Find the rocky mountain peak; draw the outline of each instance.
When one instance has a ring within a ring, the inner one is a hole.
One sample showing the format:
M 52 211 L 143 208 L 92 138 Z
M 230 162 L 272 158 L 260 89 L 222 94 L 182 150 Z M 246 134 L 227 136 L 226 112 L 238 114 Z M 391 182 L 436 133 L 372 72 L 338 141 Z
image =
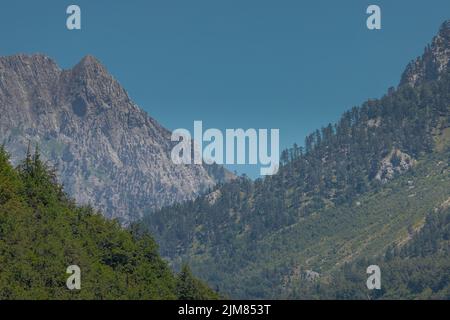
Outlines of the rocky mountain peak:
M 15 55 L 0 57 L 0 64 L 3 70 L 7 67 L 14 69 L 18 72 L 23 71 L 27 68 L 43 68 L 47 70 L 51 70 L 58 71 L 60 70 L 56 63 L 52 59 L 47 56 L 43 54 L 34 54 L 30 55 L 26 54 L 17 54 Z
M 439 78 L 442 73 L 449 69 L 448 68 L 450 59 L 450 20 L 447 20 L 442 24 L 438 33 L 434 38 L 431 44 L 426 47 L 423 55 L 415 60 L 409 63 L 401 79 L 400 85 L 409 84 L 407 85 L 415 86 L 427 81 Z
M 0 141 L 11 154 L 12 161 L 16 164 L 24 157 L 28 144 L 38 145 L 44 159 L 54 166 L 66 190 L 80 204 L 92 204 L 109 216 L 126 222 L 139 217 L 146 211 L 193 198 L 212 187 L 222 177 L 226 176 L 223 168 L 210 168 L 196 165 L 176 166 L 170 159 L 171 146 L 170 132 L 160 125 L 145 112 L 132 102 L 125 90 L 94 56 L 85 56 L 73 69 L 63 70 L 51 59 L 43 55 L 17 55 L 0 58 Z
M 83 57 L 79 63 L 71 70 L 73 74 L 75 74 L 81 77 L 93 79 L 98 79 L 104 77 L 110 78 L 110 76 L 107 70 L 101 63 L 98 59 L 91 55 L 86 55 L 88 56 Z

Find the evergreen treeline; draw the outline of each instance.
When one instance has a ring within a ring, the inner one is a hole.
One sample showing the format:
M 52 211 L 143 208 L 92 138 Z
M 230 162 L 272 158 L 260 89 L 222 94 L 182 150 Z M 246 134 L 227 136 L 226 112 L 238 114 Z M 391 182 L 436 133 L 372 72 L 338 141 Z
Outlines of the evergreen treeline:
M 226 223 L 229 228 L 239 228 L 245 225 L 251 240 L 263 236 L 268 232 L 287 226 L 320 209 L 353 201 L 356 197 L 379 187 L 382 183 L 374 177 L 380 169 L 381 161 L 395 149 L 399 150 L 416 159 L 425 154 L 432 152 L 435 147 L 434 137 L 442 130 L 450 127 L 450 72 L 437 81 L 429 82 L 417 88 L 406 86 L 393 90 L 381 99 L 367 101 L 362 107 L 346 112 L 336 125 L 330 125 L 317 131 L 306 138 L 305 148 L 296 146 L 282 152 L 282 165 L 277 175 L 267 177 L 253 182 L 244 177 L 218 187 L 221 196 L 216 204 L 211 205 L 208 196 L 180 205 L 175 205 L 147 215 L 146 223 L 151 229 L 164 238 L 164 243 L 179 242 L 176 246 L 164 245 L 165 248 L 183 246 L 191 240 L 189 232 L 196 232 L 195 226 L 200 220 L 205 227 L 200 236 L 217 242 L 227 237 L 221 232 L 215 232 L 214 227 Z M 394 155 L 391 161 L 395 167 L 397 160 Z M 170 230 L 174 235 L 163 235 Z M 239 219 L 239 225 L 235 225 L 235 219 Z
M 122 229 L 117 222 L 107 220 L 91 208 L 78 206 L 66 196 L 55 175 L 40 159 L 38 150 L 34 155 L 28 154 L 25 160 L 15 169 L 10 165 L 8 155 L 2 146 L 0 148 L 0 300 L 7 299 L 208 299 L 218 298 L 217 294 L 200 281 L 194 278 L 186 265 L 179 275 L 174 275 L 165 261 L 160 258 L 156 244 L 150 235 L 137 225 L 131 227 L 129 231 Z M 78 265 L 81 270 L 81 290 L 69 291 L 65 285 L 70 274 L 66 274 L 66 268 L 71 265 Z
M 411 241 L 400 247 L 392 247 L 387 250 L 384 257 L 373 259 L 360 259 L 343 267 L 330 278 L 325 281 L 310 282 L 306 281 L 301 281 L 292 293 L 290 298 L 301 299 L 429 299 L 450 299 L 450 206 L 429 214 L 423 227 L 413 237 Z M 368 290 L 365 284 L 367 279 L 366 268 L 375 261 L 381 271 L 381 290 Z
M 176 264 L 182 263 L 183 259 L 189 261 L 193 268 L 211 283 L 220 287 L 228 285 L 229 280 L 225 274 L 234 274 L 241 270 L 256 275 L 244 285 L 248 288 L 258 283 L 256 290 L 236 289 L 239 297 L 273 297 L 274 292 L 270 289 L 259 289 L 265 284 L 271 288 L 277 276 L 289 272 L 288 267 L 283 267 L 279 270 L 266 270 L 254 265 L 247 258 L 262 250 L 262 244 L 267 245 L 267 239 L 303 221 L 339 206 L 347 206 L 356 203 L 361 196 L 381 189 L 385 184 L 376 177 L 382 167 L 382 161 L 387 158 L 394 168 L 401 168 L 401 161 L 412 161 L 424 159 L 433 152 L 444 152 L 448 147 L 450 120 L 450 74 L 447 70 L 440 78 L 414 87 L 407 85 L 391 90 L 381 99 L 367 101 L 360 107 L 356 107 L 345 113 L 335 125 L 329 125 L 315 132 L 306 138 L 305 147 L 296 146 L 282 153 L 280 171 L 275 175 L 253 181 L 243 177 L 219 186 L 208 195 L 183 204 L 179 204 L 150 213 L 144 218 L 143 223 L 154 234 L 161 246 L 161 254 Z M 315 239 L 320 242 L 322 232 L 320 226 L 316 226 Z M 206 261 L 220 261 L 205 268 Z M 270 280 L 260 278 L 263 273 L 270 274 Z M 403 160 L 399 158 L 397 151 L 408 156 Z M 244 286 L 242 280 L 239 285 Z

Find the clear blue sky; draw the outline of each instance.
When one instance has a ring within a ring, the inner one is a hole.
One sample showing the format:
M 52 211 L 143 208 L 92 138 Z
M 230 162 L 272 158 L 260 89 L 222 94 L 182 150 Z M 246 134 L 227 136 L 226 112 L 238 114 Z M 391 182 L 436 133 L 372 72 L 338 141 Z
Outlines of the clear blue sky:
M 123 85 L 136 103 L 169 129 L 182 128 L 192 129 L 194 120 L 203 120 L 205 128 L 279 128 L 282 147 L 289 147 L 295 142 L 302 144 L 306 134 L 328 123 L 337 120 L 342 112 L 370 98 L 380 97 L 388 87 L 396 85 L 406 64 L 421 53 L 444 20 L 450 18 L 450 0 L 371 0 L 309 0 L 157 0 L 74 0 L 4 1 L 0 5 L 0 56 L 21 53 L 44 53 L 55 59 L 63 68 L 71 67 L 87 54 L 94 54 Z M 69 4 L 78 4 L 82 10 L 82 31 L 68 31 L 65 26 L 66 9 Z M 369 4 L 378 4 L 382 10 L 382 31 L 369 31 L 366 27 L 366 9 Z M 253 176 L 260 170 L 253 167 L 232 167 Z

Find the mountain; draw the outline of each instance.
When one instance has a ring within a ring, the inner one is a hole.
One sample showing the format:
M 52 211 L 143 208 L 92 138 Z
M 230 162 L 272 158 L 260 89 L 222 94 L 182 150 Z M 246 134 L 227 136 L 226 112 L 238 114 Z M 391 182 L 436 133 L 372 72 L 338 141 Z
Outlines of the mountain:
M 195 274 L 233 298 L 302 298 L 301 290 L 306 282 L 316 279 L 329 284 L 345 265 L 365 258 L 381 262 L 388 247 L 399 248 L 410 241 L 424 225 L 427 216 L 450 199 L 450 99 L 449 40 L 450 24 L 447 20 L 423 55 L 408 66 L 398 87 L 389 89 L 388 93 L 380 99 L 370 100 L 346 112 L 336 124 L 329 124 L 306 137 L 304 147 L 296 146 L 281 153 L 281 170 L 275 175 L 253 181 L 243 177 L 216 187 L 212 193 L 180 205 L 167 207 L 145 215 L 143 222 L 161 245 L 161 253 L 176 268 L 186 261 L 190 264 Z M 400 292 L 390 292 L 392 298 L 405 298 Z M 423 269 L 423 277 L 430 277 L 427 271 Z
M 115 221 L 108 220 L 89 207 L 78 207 L 63 191 L 61 186 L 56 182 L 57 177 L 40 159 L 39 153 L 29 154 L 15 170 L 11 165 L 8 154 L 0 146 L 0 300 L 49 300 L 83 299 L 98 300 L 127 299 L 139 300 L 158 299 L 217 299 L 218 295 L 191 274 L 187 266 L 176 276 L 159 256 L 156 244 L 147 232 L 136 227 L 125 230 Z M 70 290 L 65 286 L 70 274 L 66 273 L 68 266 L 79 266 L 80 273 L 80 290 Z
M 447 70 L 449 64 L 450 50 L 450 21 L 445 21 L 439 32 L 433 40 L 431 44 L 426 47 L 425 52 L 422 57 L 420 57 L 410 63 L 403 74 L 401 80 L 401 85 L 408 84 L 412 86 L 416 86 L 429 80 L 439 78 L 441 74 Z
M 332 278 L 313 281 L 304 281 L 291 294 L 290 298 L 299 299 L 394 299 L 441 299 L 450 300 L 450 247 L 449 243 L 450 237 L 450 200 L 448 200 L 428 214 L 423 223 L 416 230 L 412 230 L 411 237 L 408 242 L 398 245 L 389 247 L 383 254 L 375 258 L 360 258 L 353 262 L 347 264 L 334 273 Z M 382 278 L 380 290 L 368 291 L 365 283 L 367 278 L 366 267 L 375 263 L 380 267 Z
M 42 157 L 55 167 L 66 191 L 81 204 L 93 204 L 108 217 L 127 222 L 141 216 L 144 209 L 155 208 L 193 198 L 231 175 L 220 166 L 174 165 L 169 157 L 173 144 L 170 139 L 171 133 L 160 125 L 132 102 L 127 93 L 98 60 L 88 55 L 71 70 L 62 70 L 49 58 L 43 55 L 17 55 L 0 58 L 0 143 L 4 144 L 15 164 L 25 156 L 29 143 L 39 146 Z

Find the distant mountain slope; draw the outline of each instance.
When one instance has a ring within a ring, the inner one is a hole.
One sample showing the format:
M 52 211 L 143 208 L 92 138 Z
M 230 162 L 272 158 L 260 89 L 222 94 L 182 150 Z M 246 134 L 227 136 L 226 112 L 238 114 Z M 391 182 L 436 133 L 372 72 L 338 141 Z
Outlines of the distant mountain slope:
M 56 167 L 66 191 L 80 203 L 91 203 L 107 215 L 125 221 L 141 216 L 144 209 L 157 207 L 193 198 L 228 176 L 222 167 L 206 168 L 197 165 L 183 166 L 173 164 L 170 158 L 171 147 L 170 132 L 162 127 L 131 101 L 126 92 L 119 84 L 93 56 L 87 56 L 71 70 L 62 70 L 48 57 L 41 55 L 0 57 L 0 141 L 10 153 L 14 164 L 24 157 L 29 141 L 38 145 L 44 158 Z
M 439 32 L 430 45 L 426 47 L 424 55 L 411 62 L 407 67 L 402 76 L 401 85 L 407 84 L 413 86 L 415 86 L 430 80 L 438 78 L 440 74 L 447 69 L 450 63 L 450 21 L 445 21 Z
M 156 244 L 149 234 L 135 227 L 128 231 L 122 230 L 118 223 L 107 220 L 91 208 L 77 206 L 63 192 L 60 185 L 55 182 L 56 177 L 44 164 L 40 159 L 39 154 L 29 155 L 16 170 L 10 165 L 7 153 L 0 146 L 0 300 L 90 299 L 99 300 L 122 299 L 215 299 L 218 295 L 191 275 L 187 267 L 176 277 L 164 261 L 159 256 Z M 65 285 L 70 274 L 66 273 L 67 267 L 77 265 L 81 271 L 81 290 L 70 291 Z
M 164 208 L 145 217 L 143 222 L 152 232 L 161 246 L 161 253 L 176 266 L 183 261 L 190 261 L 195 273 L 233 297 L 242 298 L 276 298 L 289 296 L 301 279 L 304 271 L 311 275 L 325 276 L 344 263 L 365 255 L 378 255 L 400 239 L 405 239 L 405 230 L 416 225 L 435 207 L 450 196 L 450 180 L 448 174 L 450 138 L 450 73 L 448 65 L 442 62 L 449 60 L 449 21 L 443 24 L 433 43 L 433 50 L 440 59 L 430 59 L 428 49 L 419 61 L 415 77 L 411 71 L 406 71 L 416 82 L 402 82 L 398 89 L 393 88 L 381 99 L 367 101 L 360 107 L 346 112 L 336 125 L 329 125 L 307 136 L 304 149 L 296 146 L 282 153 L 279 174 L 252 182 L 244 178 L 220 186 L 211 194 L 185 204 Z M 423 68 L 432 68 L 436 73 L 425 72 Z
M 393 245 L 377 256 L 359 258 L 355 261 L 341 266 L 325 279 L 316 279 L 316 281 L 299 281 L 297 286 L 288 297 L 296 299 L 406 299 L 450 299 L 450 197 L 439 206 L 435 208 L 414 228 L 410 228 L 407 236 L 408 241 Z M 368 276 L 366 272 L 367 267 L 374 264 L 379 265 L 381 273 L 381 289 L 368 291 L 365 283 Z

